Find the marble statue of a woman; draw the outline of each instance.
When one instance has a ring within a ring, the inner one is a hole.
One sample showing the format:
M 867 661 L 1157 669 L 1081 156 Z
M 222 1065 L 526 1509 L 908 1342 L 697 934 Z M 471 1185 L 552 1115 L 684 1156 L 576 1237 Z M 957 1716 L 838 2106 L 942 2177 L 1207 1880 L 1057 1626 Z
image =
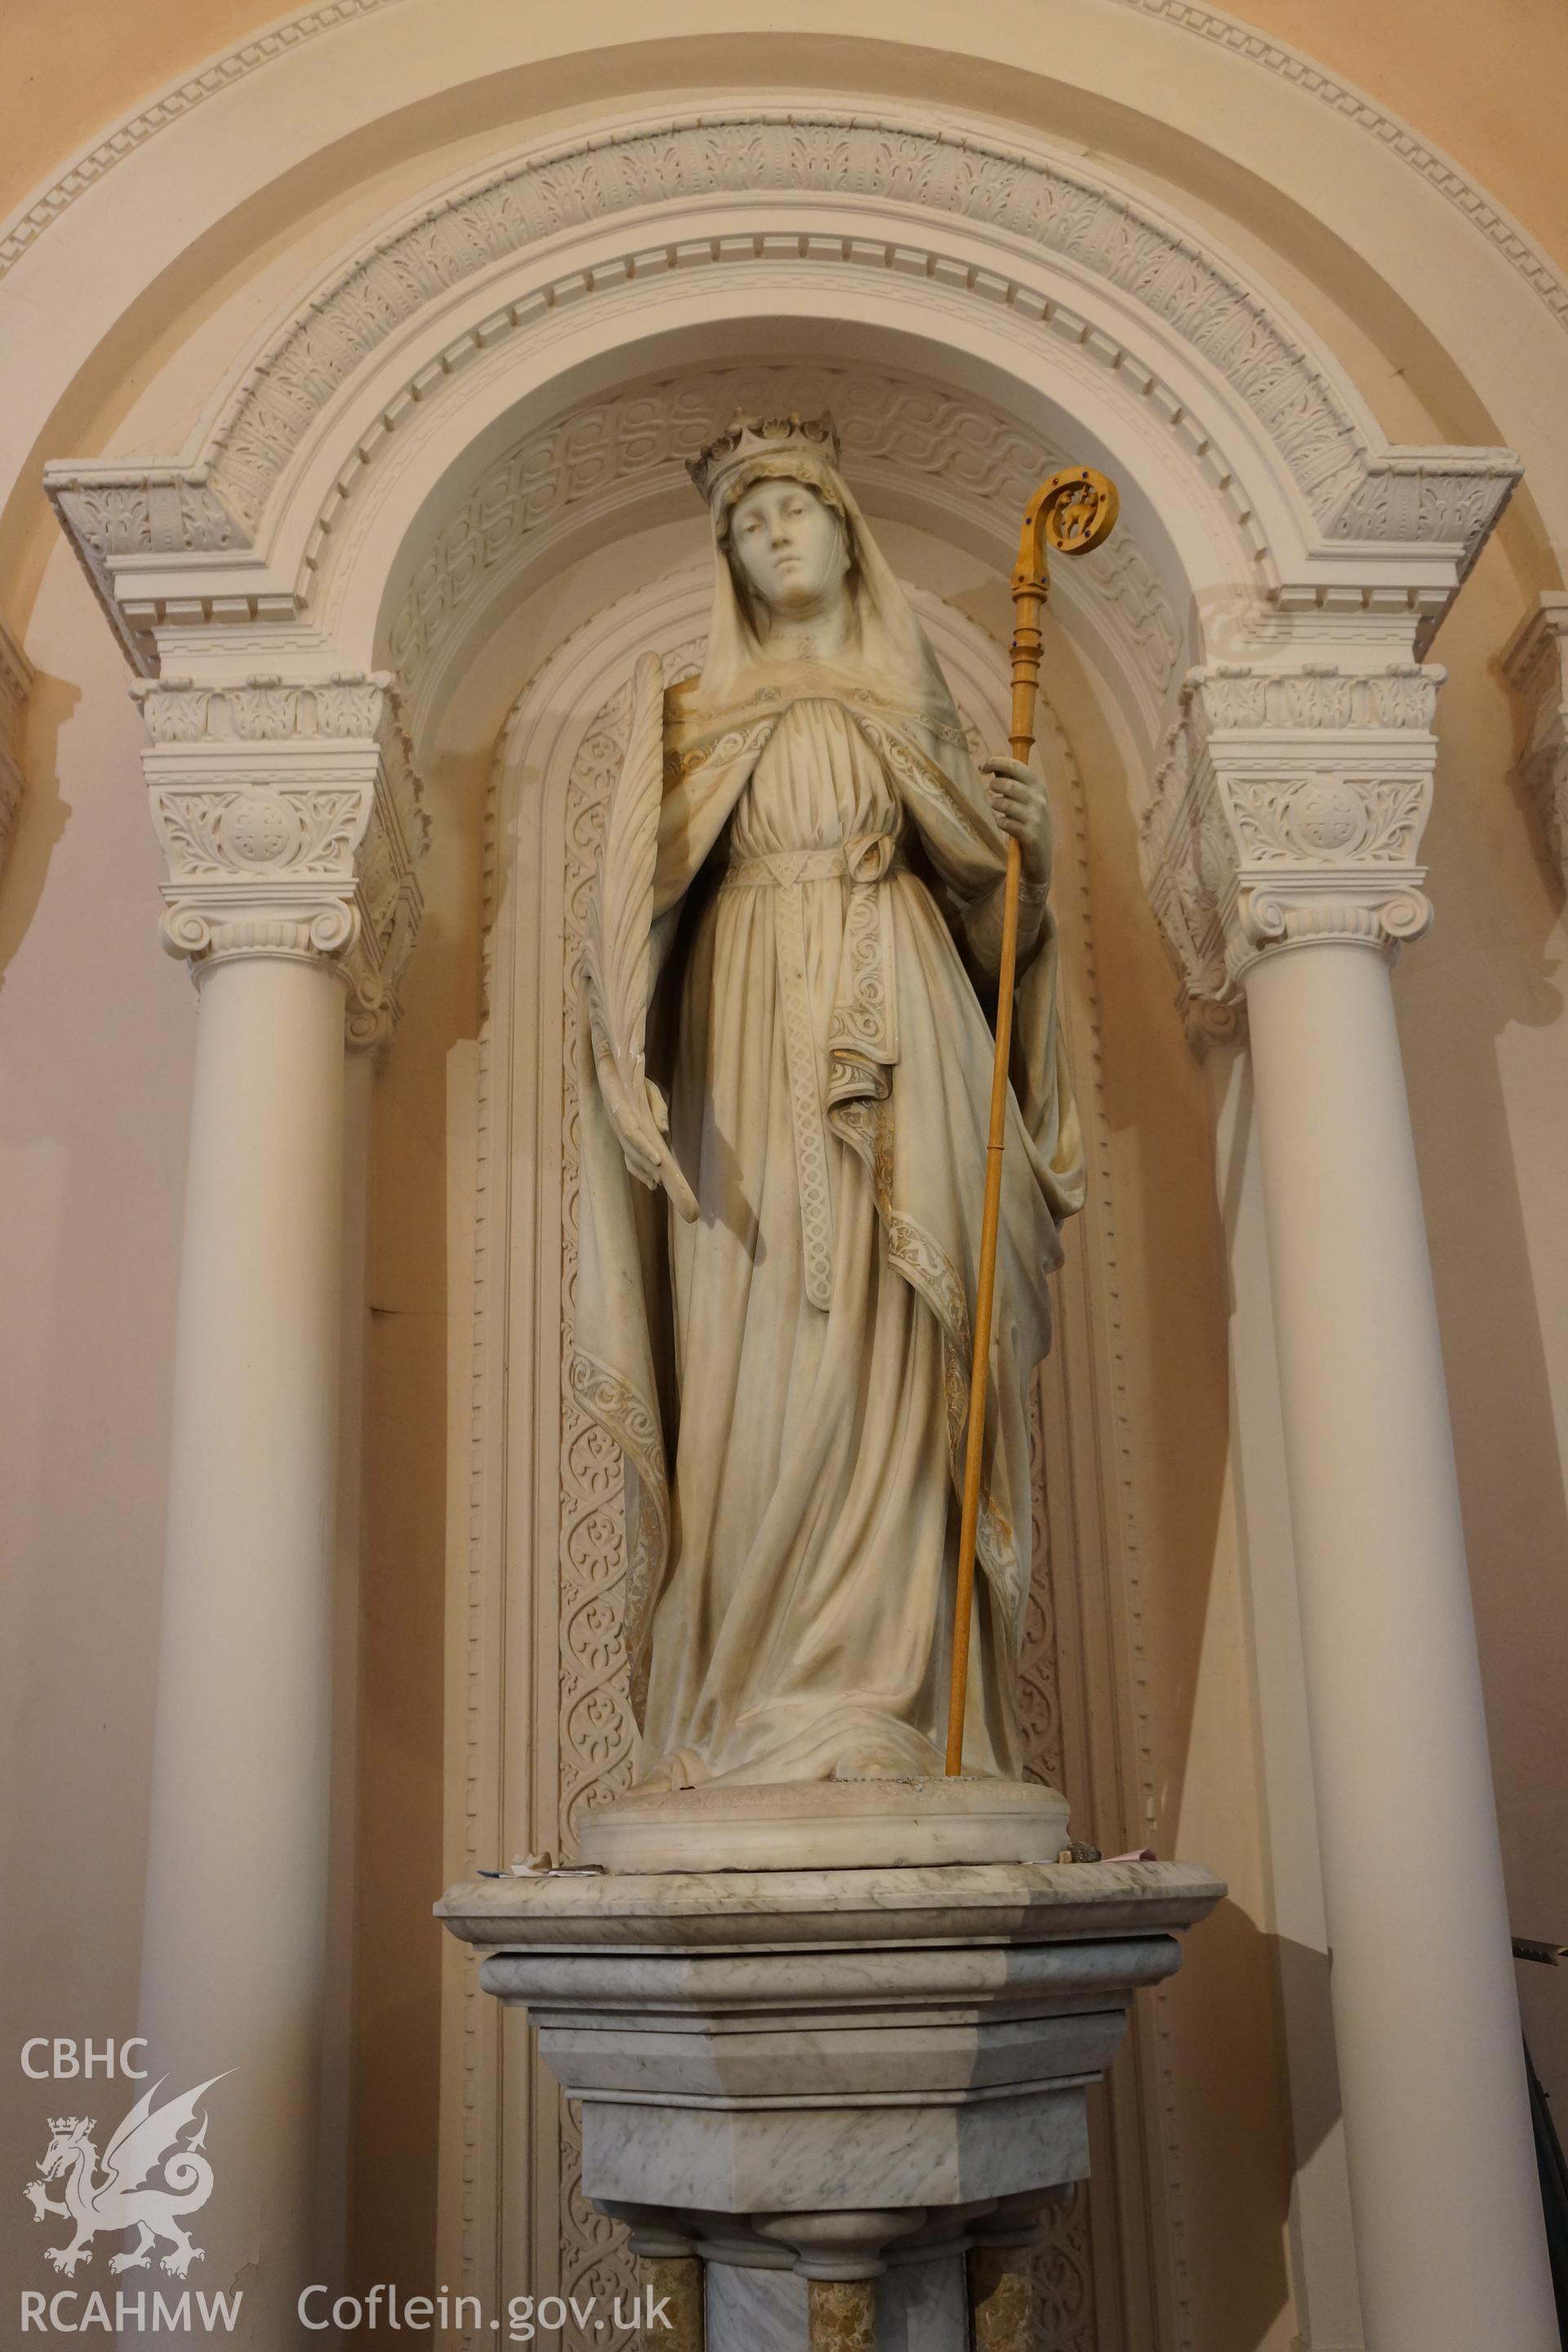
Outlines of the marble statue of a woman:
M 581 1243 L 573 1390 L 625 1454 L 629 1559 L 626 1633 L 647 1790 L 703 1785 L 911 1778 L 942 1771 L 963 1454 L 993 1051 L 985 999 L 994 998 L 1006 834 L 1023 845 L 1020 950 L 963 1770 L 1017 1780 L 1016 1668 L 1030 1570 L 1029 1375 L 1050 1340 L 1047 1277 L 1062 1257 L 1058 1229 L 1084 1198 L 1079 1129 L 1058 1025 L 1048 807 L 1039 778 L 1012 760 L 986 760 L 983 784 L 932 650 L 842 477 L 831 420 L 737 421 L 690 468 L 710 508 L 715 546 L 714 617 L 701 677 L 665 693 L 656 656 L 638 664 L 631 743 L 609 813 L 587 942 L 582 1055 Z

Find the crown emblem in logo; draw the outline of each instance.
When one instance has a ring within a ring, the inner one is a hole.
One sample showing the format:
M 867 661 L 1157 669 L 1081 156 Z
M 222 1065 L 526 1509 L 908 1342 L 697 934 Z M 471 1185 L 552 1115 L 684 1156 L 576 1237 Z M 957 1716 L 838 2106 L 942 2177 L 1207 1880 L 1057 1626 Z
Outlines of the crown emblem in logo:
M 45 2259 L 58 2271 L 73 2277 L 79 2265 L 92 2259 L 91 2240 L 100 2234 L 134 2229 L 137 2240 L 109 2262 L 112 2273 L 149 2267 L 153 2251 L 166 2243 L 172 2250 L 160 2255 L 162 2269 L 181 2279 L 203 2254 L 184 2228 L 185 2218 L 204 2206 L 213 2190 L 213 2166 L 204 2151 L 206 2129 L 204 2098 L 220 2076 L 158 2106 L 162 2079 L 144 2092 L 114 2131 L 103 2153 L 101 2174 L 92 2117 L 51 2117 L 49 2143 L 24 2192 L 38 2222 L 54 2216 L 72 2223 L 75 2233 L 67 2244 L 44 2247 Z M 56 2198 L 47 2193 L 51 2182 L 61 2190 Z
M 837 467 L 840 456 L 837 432 L 830 415 L 807 419 L 793 414 L 785 417 L 764 419 L 738 413 L 725 430 L 688 464 L 688 472 L 700 493 L 710 501 L 724 478 L 739 467 L 761 457 L 774 458 L 788 455 L 792 447 L 825 457 Z

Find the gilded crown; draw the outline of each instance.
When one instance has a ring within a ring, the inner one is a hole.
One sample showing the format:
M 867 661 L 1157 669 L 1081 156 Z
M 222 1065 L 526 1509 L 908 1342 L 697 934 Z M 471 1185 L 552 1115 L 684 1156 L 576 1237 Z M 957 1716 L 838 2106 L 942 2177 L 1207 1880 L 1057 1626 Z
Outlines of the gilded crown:
M 787 456 L 793 447 L 825 458 L 837 467 L 840 456 L 837 432 L 830 415 L 807 419 L 793 414 L 785 417 L 763 419 L 738 413 L 725 430 L 688 464 L 688 472 L 700 493 L 710 501 L 726 476 L 757 458 Z

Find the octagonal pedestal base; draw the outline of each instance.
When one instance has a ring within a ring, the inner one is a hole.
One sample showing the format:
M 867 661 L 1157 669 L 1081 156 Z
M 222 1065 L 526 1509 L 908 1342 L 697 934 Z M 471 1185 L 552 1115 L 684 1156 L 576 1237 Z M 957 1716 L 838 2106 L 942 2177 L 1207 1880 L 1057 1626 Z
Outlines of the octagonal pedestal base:
M 533 2013 L 542 2056 L 583 2111 L 583 2189 L 604 2210 L 629 2221 L 648 2291 L 664 2296 L 676 2325 L 647 2335 L 667 2352 L 1026 2352 L 1028 2249 L 1043 2206 L 1089 2171 L 1085 2095 L 1121 2044 L 1133 1992 L 1171 1974 L 1181 1957 L 1173 1931 L 1204 1918 L 1226 1891 L 1210 1873 L 1190 1865 L 998 1864 L 922 1868 L 569 1874 L 458 1885 L 437 1907 L 452 1931 L 483 1952 L 482 1985 Z

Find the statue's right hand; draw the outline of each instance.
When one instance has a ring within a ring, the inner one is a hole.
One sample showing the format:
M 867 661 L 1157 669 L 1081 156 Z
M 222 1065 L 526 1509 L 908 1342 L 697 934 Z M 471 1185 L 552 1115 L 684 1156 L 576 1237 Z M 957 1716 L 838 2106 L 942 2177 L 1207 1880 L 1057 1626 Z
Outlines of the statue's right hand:
M 650 1190 L 661 1189 L 662 1132 L 668 1115 L 661 1121 L 655 1108 L 654 1090 L 644 1077 L 640 1087 L 640 1098 L 624 1084 L 611 1056 L 606 1054 L 596 1059 L 602 1097 L 619 1140 L 629 1173 Z
M 651 1191 L 664 1190 L 679 1216 L 689 1223 L 699 1215 L 697 1200 L 664 1139 L 668 1130 L 668 1110 L 661 1090 L 645 1076 L 639 1061 L 636 1084 L 630 1090 L 622 1079 L 611 1054 L 595 1056 L 603 1098 L 617 1134 L 629 1173 Z

